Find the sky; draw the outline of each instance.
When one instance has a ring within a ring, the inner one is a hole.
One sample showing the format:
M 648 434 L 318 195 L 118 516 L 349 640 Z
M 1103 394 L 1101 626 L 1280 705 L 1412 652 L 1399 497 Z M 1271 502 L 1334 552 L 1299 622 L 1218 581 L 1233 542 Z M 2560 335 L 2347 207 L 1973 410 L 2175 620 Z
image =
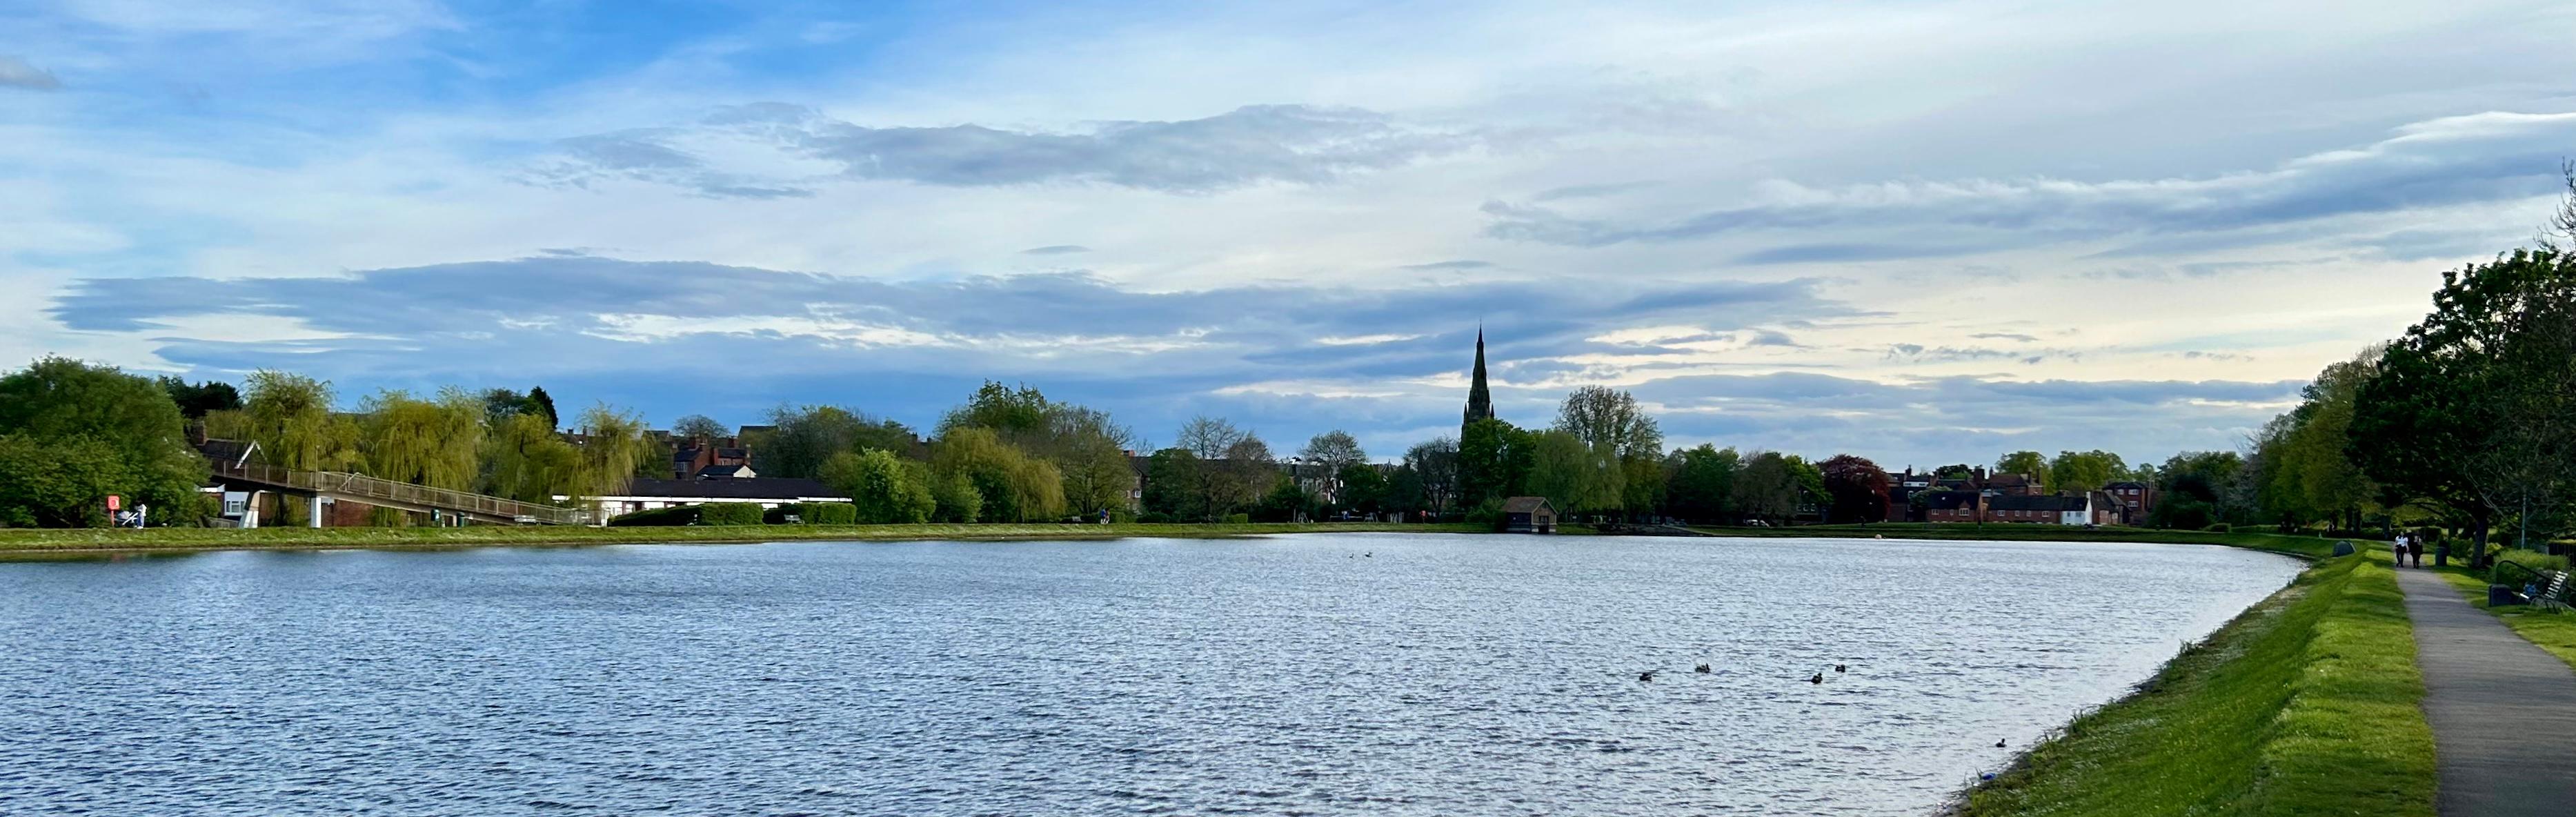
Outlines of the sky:
M 146 372 L 231 380 L 265 367 L 326 377 L 350 405 L 375 390 L 542 386 L 569 407 L 606 402 L 661 424 L 688 413 L 753 424 L 780 404 L 838 404 L 927 428 L 987 378 L 1108 410 L 1153 446 L 1193 415 L 1225 416 L 1289 452 L 1318 431 L 1347 429 L 1381 460 L 1458 427 L 1476 332 L 1487 334 L 1498 414 L 1544 426 L 1567 391 L 1591 383 L 1630 390 L 1659 417 L 1669 443 L 1867 456 L 1889 468 L 1987 462 L 2010 450 L 2110 449 L 2134 462 L 2239 445 L 2316 373 L 2419 320 L 2443 271 L 2528 243 L 2548 212 L 2561 158 L 2576 154 L 2576 5 L 2562 2 L 1590 3 L 820 3 L 0 0 L 0 229 L 0 366 L 58 353 Z

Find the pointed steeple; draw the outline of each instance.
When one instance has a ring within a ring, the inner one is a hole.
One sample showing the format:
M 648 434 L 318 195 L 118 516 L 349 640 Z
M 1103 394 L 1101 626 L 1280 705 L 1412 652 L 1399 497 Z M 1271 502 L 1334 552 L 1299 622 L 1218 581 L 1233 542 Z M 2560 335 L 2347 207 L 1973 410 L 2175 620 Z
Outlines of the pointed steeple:
M 1491 419 L 1495 417 L 1488 386 L 1484 336 L 1480 325 L 1478 333 L 1470 394 L 1466 404 L 1462 425 L 1481 419 Z

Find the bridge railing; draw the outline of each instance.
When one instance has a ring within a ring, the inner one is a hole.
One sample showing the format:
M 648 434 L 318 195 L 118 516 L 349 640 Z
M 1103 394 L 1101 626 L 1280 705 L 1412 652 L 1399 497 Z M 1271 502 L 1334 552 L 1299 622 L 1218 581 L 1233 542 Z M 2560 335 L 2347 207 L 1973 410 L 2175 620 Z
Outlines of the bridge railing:
M 346 472 L 297 471 L 264 464 L 217 463 L 216 474 L 285 487 L 364 498 L 374 498 L 449 511 L 551 524 L 584 524 L 590 515 L 584 510 L 529 503 L 499 497 L 411 484 Z

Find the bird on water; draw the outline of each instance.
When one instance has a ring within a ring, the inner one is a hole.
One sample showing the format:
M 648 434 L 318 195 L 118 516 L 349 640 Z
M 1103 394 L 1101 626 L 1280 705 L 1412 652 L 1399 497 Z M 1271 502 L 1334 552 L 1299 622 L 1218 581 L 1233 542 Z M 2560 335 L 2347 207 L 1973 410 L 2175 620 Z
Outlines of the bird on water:
M 2007 744 L 2005 739 L 1999 738 L 1997 742 L 1994 745 L 1995 748 L 2005 748 Z
M 1820 684 L 1824 682 L 1823 673 L 1815 673 L 1808 681 L 1812 684 Z
M 1694 673 L 1707 674 L 1714 672 L 1710 664 L 1704 662 L 1697 664 L 1694 668 Z
M 1843 673 L 1847 672 L 1847 665 L 1837 664 L 1834 668 L 1835 673 Z
M 1642 682 L 1650 682 L 1654 680 L 1655 672 L 1650 670 L 1640 673 L 1638 680 Z

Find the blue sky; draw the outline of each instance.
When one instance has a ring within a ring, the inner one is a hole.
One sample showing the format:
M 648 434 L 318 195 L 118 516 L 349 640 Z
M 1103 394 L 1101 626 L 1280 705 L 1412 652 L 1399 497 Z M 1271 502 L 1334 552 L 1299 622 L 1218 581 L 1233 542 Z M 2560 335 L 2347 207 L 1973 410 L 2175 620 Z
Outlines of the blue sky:
M 2562 3 L 1747 3 L 475 3 L 399 0 L 0 2 L 0 286 L 19 306 L 0 328 L 0 360 L 57 353 L 206 379 L 282 367 L 330 378 L 350 401 L 376 389 L 545 385 L 562 402 L 624 405 L 659 423 L 692 411 L 741 424 L 782 403 L 837 403 L 924 426 L 988 376 L 1108 409 L 1155 442 L 1192 414 L 1226 415 L 1288 449 L 1314 432 L 1345 427 L 1381 457 L 1455 428 L 1476 327 L 1491 333 L 1500 413 L 1542 425 L 1563 393 L 1589 382 L 1630 388 L 1657 410 L 1672 441 L 1870 456 L 1891 467 L 1989 461 L 2004 450 L 2106 447 L 2136 460 L 2238 444 L 2315 372 L 2420 318 L 2441 271 L 2528 241 L 2545 213 L 2560 156 L 2576 155 L 2576 8 Z

